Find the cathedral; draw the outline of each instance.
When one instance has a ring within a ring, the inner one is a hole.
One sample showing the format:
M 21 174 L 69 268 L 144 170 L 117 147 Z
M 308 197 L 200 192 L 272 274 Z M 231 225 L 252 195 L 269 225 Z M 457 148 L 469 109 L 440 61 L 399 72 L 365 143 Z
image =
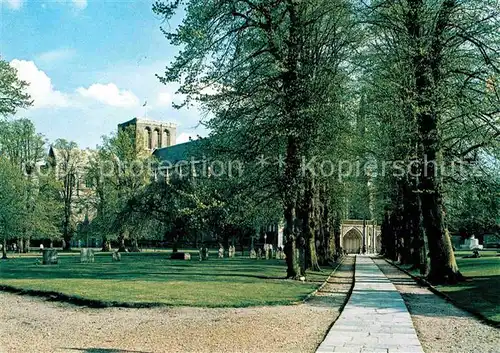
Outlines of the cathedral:
M 135 118 L 133 119 L 118 125 L 118 130 L 122 130 L 130 126 L 134 127 L 136 137 L 136 141 L 141 141 L 144 145 L 145 149 L 149 150 L 151 153 L 157 149 L 168 147 L 175 145 L 176 139 L 176 124 L 172 123 L 164 122 L 142 118 Z

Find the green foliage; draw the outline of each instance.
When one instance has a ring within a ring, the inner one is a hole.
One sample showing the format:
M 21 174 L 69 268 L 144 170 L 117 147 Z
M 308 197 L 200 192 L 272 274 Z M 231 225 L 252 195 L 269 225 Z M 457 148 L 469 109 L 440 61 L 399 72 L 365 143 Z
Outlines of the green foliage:
M 3 257 L 6 258 L 5 248 L 7 239 L 14 238 L 22 227 L 23 216 L 25 213 L 25 206 L 23 197 L 24 193 L 24 179 L 19 169 L 12 165 L 9 160 L 3 157 L 0 157 L 0 235 L 3 240 Z
M 24 91 L 29 84 L 17 78 L 17 70 L 9 65 L 10 64 L 0 58 L 0 116 L 5 116 L 14 115 L 19 108 L 28 108 L 32 103 L 30 96 Z
M 85 173 L 87 179 L 93 187 L 92 194 L 87 197 L 88 205 L 95 210 L 95 216 L 91 222 L 90 229 L 95 235 L 99 235 L 106 241 L 113 238 L 122 237 L 128 232 L 133 239 L 147 237 L 151 232 L 151 224 L 145 219 L 130 209 L 129 203 L 137 194 L 141 194 L 151 179 L 151 157 L 143 150 L 141 141 L 136 141 L 134 127 L 127 127 L 111 137 L 103 137 L 103 143 L 89 159 Z
M 53 238 L 57 236 L 59 219 L 57 218 L 61 208 L 57 200 L 59 196 L 55 179 L 51 171 L 43 166 L 46 155 L 43 136 L 37 133 L 32 122 L 26 119 L 19 119 L 15 120 L 0 120 L 0 157 L 13 168 L 17 170 L 22 189 L 17 196 L 22 198 L 23 208 L 17 215 L 21 221 L 17 223 L 17 226 L 10 237 L 25 240 L 27 247 L 31 238 Z

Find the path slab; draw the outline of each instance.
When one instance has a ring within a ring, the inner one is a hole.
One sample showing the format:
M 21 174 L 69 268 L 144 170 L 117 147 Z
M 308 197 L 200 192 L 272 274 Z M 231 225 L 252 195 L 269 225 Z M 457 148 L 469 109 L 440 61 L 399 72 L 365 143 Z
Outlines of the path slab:
M 413 325 L 410 315 L 404 302 L 398 291 L 388 278 L 384 275 L 370 257 L 357 255 L 356 259 L 355 276 L 355 284 L 350 298 L 341 315 L 332 327 L 316 352 L 321 353 L 355 352 L 360 353 L 364 352 L 403 353 L 424 353 Z

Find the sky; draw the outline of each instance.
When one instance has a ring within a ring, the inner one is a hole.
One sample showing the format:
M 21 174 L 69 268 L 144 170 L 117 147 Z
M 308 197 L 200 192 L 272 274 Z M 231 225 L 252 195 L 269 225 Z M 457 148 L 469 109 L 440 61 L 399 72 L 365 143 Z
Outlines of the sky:
M 162 85 L 154 75 L 163 73 L 165 68 L 178 52 L 178 48 L 171 46 L 160 30 L 160 26 L 174 28 L 183 20 L 181 12 L 167 24 L 152 12 L 153 0 L 0 0 L 0 56 L 18 70 L 18 77 L 30 83 L 28 90 L 35 104 L 28 109 L 19 111 L 16 117 L 27 117 L 35 123 L 37 131 L 45 135 L 50 143 L 58 138 L 76 141 L 81 148 L 93 148 L 100 143 L 102 136 L 116 131 L 118 124 L 136 117 L 143 117 L 177 124 L 177 143 L 185 142 L 192 136 L 208 134 L 199 124 L 200 114 L 195 108 L 178 110 L 172 108 L 172 101 L 179 103 L 181 98 L 175 95 L 177 84 Z

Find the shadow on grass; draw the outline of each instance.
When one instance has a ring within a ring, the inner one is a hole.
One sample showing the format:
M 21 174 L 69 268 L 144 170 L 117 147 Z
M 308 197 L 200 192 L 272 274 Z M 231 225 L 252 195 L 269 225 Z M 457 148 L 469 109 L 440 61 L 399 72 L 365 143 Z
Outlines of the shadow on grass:
M 412 314 L 428 316 L 452 316 L 461 317 L 470 316 L 471 313 L 487 324 L 496 327 L 500 327 L 500 262 L 495 258 L 459 260 L 459 267 L 463 274 L 467 277 L 466 281 L 451 285 L 436 286 L 434 290 L 440 297 L 434 294 L 403 293 L 403 297 L 408 304 Z M 377 264 L 395 285 L 422 286 L 427 287 L 426 285 L 418 284 L 403 272 L 384 261 Z M 450 308 L 450 302 L 456 305 Z M 485 275 L 477 275 L 481 272 Z
M 91 264 L 79 263 L 79 256 L 61 257 L 58 265 L 45 266 L 36 264 L 33 258 L 27 257 L 13 259 L 2 263 L 0 267 L 0 279 L 61 279 L 81 279 L 163 281 L 196 281 L 200 282 L 223 281 L 237 281 L 242 280 L 246 282 L 256 279 L 263 280 L 285 280 L 285 268 L 282 260 L 261 260 L 237 259 L 198 261 L 181 261 L 165 259 L 165 255 L 153 254 L 142 255 L 134 254 L 127 254 L 122 257 L 122 262 L 111 262 L 111 260 L 96 256 L 96 262 Z M 308 273 L 307 282 L 312 283 L 322 283 L 329 273 L 328 271 L 318 273 L 312 272 Z
M 95 256 L 95 263 L 81 263 L 78 255 L 61 256 L 57 265 L 46 266 L 35 263 L 36 259 L 32 257 L 22 256 L 0 263 L 0 289 L 14 293 L 43 297 L 51 301 L 60 301 L 97 308 L 114 307 L 144 308 L 162 306 L 198 306 L 192 301 L 201 301 L 205 307 L 243 307 L 255 305 L 277 305 L 294 303 L 301 300 L 319 284 L 325 280 L 330 272 L 309 273 L 306 285 L 298 281 L 285 281 L 285 265 L 283 260 L 255 260 L 243 258 L 225 259 L 211 259 L 207 261 L 190 261 L 170 260 L 163 254 L 133 254 L 127 253 L 122 255 L 122 262 L 112 262 L 110 256 Z M 200 300 L 183 295 L 185 291 L 200 291 Z M 250 292 L 244 293 L 238 289 L 242 285 Z M 129 285 L 133 294 L 126 294 Z M 227 288 L 226 293 L 220 293 L 221 288 Z M 280 288 L 273 292 L 271 288 Z M 118 291 L 116 295 L 109 291 Z
M 476 276 L 469 278 L 464 282 L 451 286 L 439 286 L 436 288 L 451 298 L 454 303 L 470 312 L 482 316 L 495 326 L 500 327 L 500 275 L 491 275 L 489 276 Z

